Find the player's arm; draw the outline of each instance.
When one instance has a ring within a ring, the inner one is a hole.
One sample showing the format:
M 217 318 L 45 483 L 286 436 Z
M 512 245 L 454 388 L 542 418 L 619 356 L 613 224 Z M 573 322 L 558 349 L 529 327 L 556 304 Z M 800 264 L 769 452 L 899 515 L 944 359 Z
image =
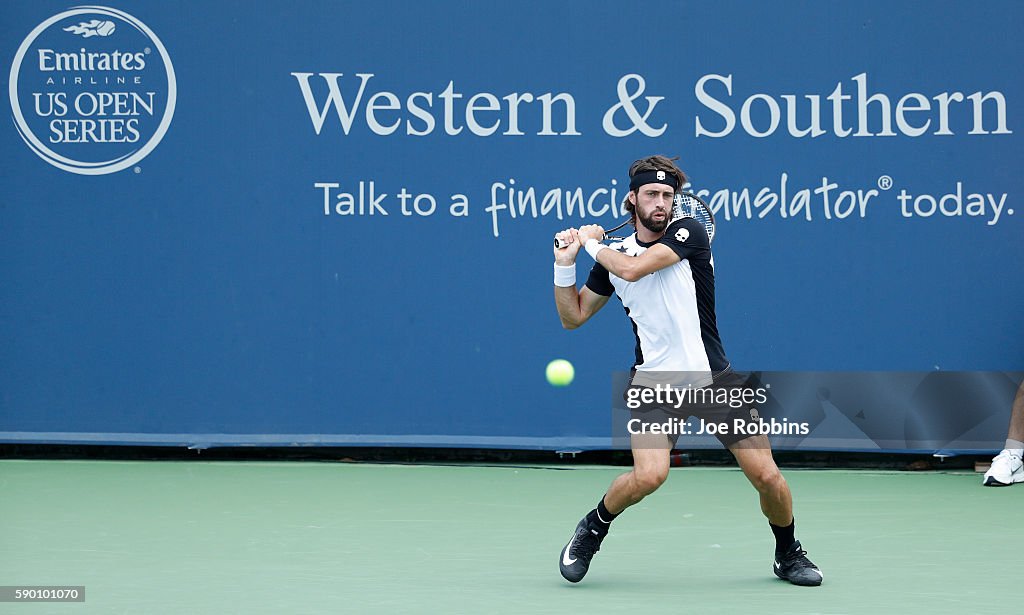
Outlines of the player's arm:
M 638 256 L 632 256 L 610 249 L 599 249 L 593 252 L 595 260 L 613 274 L 627 281 L 634 282 L 653 272 L 678 263 L 683 259 L 710 258 L 710 242 L 702 224 L 691 218 L 683 218 L 671 223 L 660 240 Z M 577 234 L 584 247 L 590 239 L 600 240 L 604 234 L 600 226 L 582 226 Z
M 651 273 L 680 262 L 681 258 L 672 250 L 666 246 L 659 244 L 655 244 L 638 256 L 632 256 L 610 249 L 600 250 L 597 254 L 595 260 L 616 276 L 630 282 L 634 282 Z
M 600 249 L 592 254 L 597 262 L 611 273 L 624 280 L 634 282 L 651 273 L 680 262 L 681 257 L 669 247 L 661 244 L 655 244 L 638 256 L 632 256 L 610 249 Z M 584 245 L 591 240 L 600 241 L 604 236 L 604 230 L 598 225 L 588 225 L 580 228 L 578 232 L 578 240 Z
M 578 292 L 575 286 L 569 287 L 563 287 L 555 286 L 555 302 L 562 325 L 565 329 L 575 329 L 583 324 L 606 304 L 609 298 L 594 292 L 584 285 Z
M 607 272 L 603 273 L 605 280 L 600 280 L 600 272 L 592 272 L 587 284 L 578 290 L 575 283 L 575 260 L 581 245 L 578 240 L 575 229 L 569 229 L 559 234 L 559 237 L 564 237 L 570 244 L 564 248 L 555 248 L 555 279 L 554 294 L 556 307 L 563 327 L 567 329 L 574 329 L 580 326 L 601 309 L 607 302 L 611 293 L 610 281 L 607 281 Z M 598 293 L 590 288 L 591 283 L 598 287 Z

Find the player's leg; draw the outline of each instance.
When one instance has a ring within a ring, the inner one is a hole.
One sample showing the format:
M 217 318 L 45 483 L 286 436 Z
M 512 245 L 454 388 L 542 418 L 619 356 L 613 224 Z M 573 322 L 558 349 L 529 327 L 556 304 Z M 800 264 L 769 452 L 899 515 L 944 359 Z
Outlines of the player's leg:
M 667 480 L 670 464 L 670 455 L 672 444 L 666 436 L 658 435 L 640 435 L 631 437 L 631 443 L 634 465 L 631 471 L 621 475 L 614 480 L 603 499 L 605 505 L 611 514 L 616 515 L 638 502 L 658 489 Z
M 1015 483 L 1024 482 L 1024 463 L 1022 459 L 1024 455 L 1024 382 L 1022 382 L 1018 390 L 1012 407 L 1010 423 L 1006 442 L 1003 450 L 993 460 L 991 467 L 984 475 L 983 484 L 987 486 L 1006 486 Z
M 776 539 L 774 571 L 776 575 L 794 584 L 813 586 L 820 585 L 823 577 L 819 569 L 806 557 L 806 553 L 794 536 L 795 528 L 791 493 L 787 483 L 775 463 L 767 436 L 757 435 L 728 445 L 744 474 L 759 493 L 762 512 L 768 520 Z
M 631 441 L 634 463 L 632 470 L 616 478 L 596 508 L 591 511 L 578 523 L 570 540 L 562 549 L 559 565 L 562 576 L 571 582 L 579 582 L 588 571 L 590 563 L 608 532 L 613 519 L 626 508 L 638 502 L 658 488 L 667 478 L 670 462 L 671 441 L 664 435 L 633 435 Z
M 759 493 L 761 510 L 772 525 L 783 527 L 793 523 L 792 496 L 787 483 L 774 461 L 767 436 L 759 435 L 750 437 L 730 445 L 730 449 L 747 478 Z

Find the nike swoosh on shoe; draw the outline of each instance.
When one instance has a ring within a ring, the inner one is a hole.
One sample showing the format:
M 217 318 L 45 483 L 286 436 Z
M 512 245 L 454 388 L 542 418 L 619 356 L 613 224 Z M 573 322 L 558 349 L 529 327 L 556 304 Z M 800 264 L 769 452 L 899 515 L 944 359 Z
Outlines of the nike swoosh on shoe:
M 571 543 L 572 545 L 572 539 L 569 544 L 567 544 L 565 548 L 563 553 L 562 564 L 566 566 L 570 566 L 576 562 L 578 558 L 569 559 L 569 554 Z

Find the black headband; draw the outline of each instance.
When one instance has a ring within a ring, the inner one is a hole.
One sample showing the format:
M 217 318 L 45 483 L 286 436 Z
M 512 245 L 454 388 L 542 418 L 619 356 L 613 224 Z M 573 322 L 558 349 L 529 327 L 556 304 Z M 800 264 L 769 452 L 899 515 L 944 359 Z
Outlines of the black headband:
M 629 186 L 631 191 L 635 191 L 641 186 L 648 184 L 657 183 L 663 184 L 669 186 L 675 190 L 679 188 L 677 179 L 674 174 L 664 171 L 658 170 L 656 171 L 647 171 L 639 173 L 631 177 Z

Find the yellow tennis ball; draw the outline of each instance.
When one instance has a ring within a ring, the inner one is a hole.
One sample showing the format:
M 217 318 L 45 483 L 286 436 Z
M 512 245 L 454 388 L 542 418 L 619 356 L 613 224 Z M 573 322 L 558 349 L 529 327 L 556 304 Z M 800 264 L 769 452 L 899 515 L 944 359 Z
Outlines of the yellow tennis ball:
M 575 372 L 573 365 L 569 361 L 562 359 L 554 359 L 546 366 L 546 377 L 549 383 L 553 386 L 562 387 L 567 386 L 573 381 Z

